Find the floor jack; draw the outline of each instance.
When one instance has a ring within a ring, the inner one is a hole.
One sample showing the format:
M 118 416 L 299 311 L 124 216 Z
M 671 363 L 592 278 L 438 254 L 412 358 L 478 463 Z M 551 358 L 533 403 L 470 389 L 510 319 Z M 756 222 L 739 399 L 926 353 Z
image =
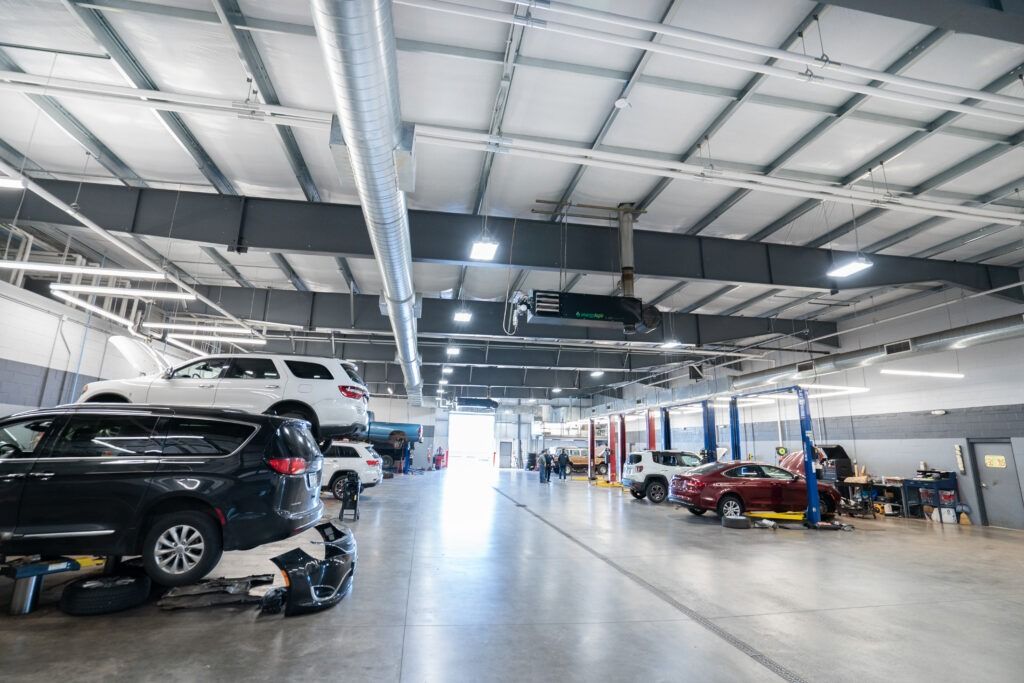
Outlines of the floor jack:
M 46 559 L 33 556 L 0 562 L 0 575 L 13 579 L 15 583 L 9 613 L 13 615 L 23 615 L 31 613 L 38 605 L 39 596 L 45 576 L 53 574 L 106 565 L 106 559 L 88 556 L 76 557 L 61 557 Z

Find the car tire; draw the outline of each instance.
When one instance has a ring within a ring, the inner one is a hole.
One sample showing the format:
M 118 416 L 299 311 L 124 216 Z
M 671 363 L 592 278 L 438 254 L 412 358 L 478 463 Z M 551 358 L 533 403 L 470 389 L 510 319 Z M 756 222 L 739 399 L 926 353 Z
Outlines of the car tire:
M 64 588 L 58 603 L 60 610 L 69 615 L 80 616 L 100 615 L 123 611 L 143 604 L 148 600 L 152 586 L 149 576 L 121 576 L 110 576 L 84 577 L 68 583 Z
M 606 475 L 608 471 L 608 467 L 606 463 L 597 464 L 595 470 L 598 475 Z
M 824 497 L 820 497 L 819 503 L 820 505 L 820 509 L 822 514 L 833 515 L 835 514 L 835 507 L 833 503 L 830 498 Z
M 635 490 L 631 489 L 630 488 L 630 492 L 633 497 L 638 500 L 642 500 L 646 496 L 646 492 L 639 492 Z
M 742 515 L 745 509 L 742 499 L 735 495 L 729 494 L 721 497 L 717 505 L 717 514 L 723 518 L 731 516 L 738 516 Z
M 146 534 L 142 549 L 143 563 L 147 574 L 155 583 L 169 587 L 187 585 L 195 582 L 207 575 L 218 563 L 222 555 L 221 533 L 212 517 L 199 511 L 182 511 L 162 515 L 155 520 Z
M 394 464 L 394 460 L 392 456 L 386 454 L 381 456 L 382 462 L 382 468 L 387 469 L 393 468 Z
M 722 526 L 726 528 L 739 529 L 748 529 L 752 528 L 752 524 L 750 518 L 742 515 L 737 516 L 730 515 L 722 517 Z
M 690 513 L 699 516 L 703 515 L 708 511 L 703 508 L 687 508 Z
M 330 487 L 331 492 L 335 499 L 342 500 L 344 496 L 345 476 L 348 472 L 340 472 L 335 474 L 331 482 Z
M 655 504 L 661 504 L 666 498 L 668 493 L 665 483 L 659 480 L 655 480 L 648 483 L 645 488 L 645 493 L 648 500 Z

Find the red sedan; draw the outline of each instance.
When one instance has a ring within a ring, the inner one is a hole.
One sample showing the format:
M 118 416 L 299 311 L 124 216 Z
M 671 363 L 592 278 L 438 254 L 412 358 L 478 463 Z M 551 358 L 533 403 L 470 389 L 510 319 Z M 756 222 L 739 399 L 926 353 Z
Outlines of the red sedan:
M 768 511 L 777 512 L 804 511 L 807 506 L 807 492 L 805 479 L 777 466 L 749 461 L 722 461 L 703 465 L 684 474 L 675 475 L 671 482 L 669 500 L 686 507 L 694 514 L 701 515 L 712 509 L 720 516 L 740 515 L 747 511 Z M 819 482 L 818 487 L 822 513 L 834 513 L 839 507 L 840 495 L 833 485 Z

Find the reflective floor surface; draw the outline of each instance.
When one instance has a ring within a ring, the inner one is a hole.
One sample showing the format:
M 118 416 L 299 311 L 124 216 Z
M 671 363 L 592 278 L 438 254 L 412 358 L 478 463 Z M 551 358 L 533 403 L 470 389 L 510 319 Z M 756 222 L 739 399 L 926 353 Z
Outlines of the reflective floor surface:
M 90 618 L 66 617 L 53 606 L 60 588 L 51 583 L 38 612 L 26 617 L 0 616 L 0 656 L 4 679 L 19 680 L 281 681 L 295 679 L 349 681 L 937 681 L 1019 681 L 1024 662 L 1024 533 L 896 520 L 854 520 L 855 532 L 724 530 L 710 514 L 700 518 L 666 504 L 658 506 L 582 481 L 539 483 L 535 474 L 464 464 L 448 471 L 398 477 L 364 493 L 360 520 L 352 523 L 360 549 L 354 592 L 331 611 L 300 617 L 257 617 L 253 610 L 225 607 L 166 613 L 152 605 L 116 615 Z M 267 558 L 316 538 L 311 534 L 248 552 L 228 553 L 213 575 L 239 576 L 273 571 Z M 0 578 L 0 602 L 6 611 L 11 582 Z

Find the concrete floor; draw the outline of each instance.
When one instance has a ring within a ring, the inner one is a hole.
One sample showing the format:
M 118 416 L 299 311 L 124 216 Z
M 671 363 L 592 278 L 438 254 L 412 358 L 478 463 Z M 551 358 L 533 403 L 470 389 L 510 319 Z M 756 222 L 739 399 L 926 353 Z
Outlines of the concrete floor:
M 365 493 L 361 520 L 352 524 L 360 546 L 355 592 L 333 610 L 301 618 L 257 617 L 251 609 L 223 608 L 164 613 L 152 605 L 109 617 L 71 618 L 52 607 L 60 588 L 46 592 L 42 608 L 28 617 L 0 616 L 0 660 L 4 676 L 19 680 L 228 680 L 469 681 L 611 680 L 790 681 L 939 680 L 1019 681 L 1024 663 L 1024 533 L 974 527 L 948 527 L 902 520 L 856 521 L 856 532 L 726 530 L 712 517 L 703 518 L 576 481 L 539 485 L 535 475 L 465 465 L 445 472 L 395 478 Z M 216 574 L 236 576 L 273 570 L 266 558 L 297 544 L 295 540 L 225 557 Z M 6 605 L 10 584 L 2 579 L 0 603 Z

